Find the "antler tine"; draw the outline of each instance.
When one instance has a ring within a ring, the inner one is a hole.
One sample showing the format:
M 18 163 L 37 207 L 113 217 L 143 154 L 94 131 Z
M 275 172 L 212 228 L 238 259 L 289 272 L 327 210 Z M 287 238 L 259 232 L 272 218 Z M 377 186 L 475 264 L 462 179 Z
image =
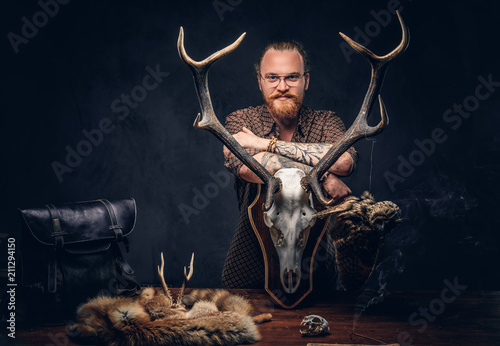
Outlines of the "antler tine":
M 235 50 L 240 44 L 243 40 L 246 34 L 244 33 L 234 42 L 228 46 L 211 55 L 202 61 L 200 62 L 196 61 L 189 57 L 185 50 L 184 43 L 184 31 L 182 26 L 180 29 L 178 40 L 178 49 L 180 56 L 188 65 L 208 69 L 210 66 L 212 64 L 221 58 Z
M 371 80 L 360 110 L 356 118 L 351 126 L 337 144 L 331 148 L 315 166 L 308 176 L 303 178 L 303 186 L 310 187 L 320 202 L 324 205 L 329 205 L 334 201 L 328 199 L 324 196 L 318 180 L 338 159 L 346 150 L 361 138 L 373 136 L 381 132 L 388 124 L 388 118 L 385 106 L 379 94 L 385 75 L 388 66 L 391 61 L 404 52 L 409 43 L 409 32 L 398 11 L 397 14 L 402 30 L 402 38 L 400 44 L 391 52 L 383 56 L 376 55 L 368 49 L 341 33 L 340 34 L 352 48 L 365 57 L 369 62 L 371 66 Z M 373 106 L 374 100 L 378 94 L 381 117 L 381 121 L 375 126 L 368 126 L 367 119 Z
M 196 61 L 189 57 L 184 46 L 184 31 L 181 26 L 177 44 L 180 57 L 189 67 L 193 74 L 201 108 L 202 110 L 202 118 L 199 122 L 199 114 L 195 121 L 194 127 L 200 129 L 210 129 L 210 127 L 215 125 L 218 121 L 213 109 L 208 86 L 208 71 L 211 65 L 223 57 L 236 49 L 242 41 L 246 34 L 244 33 L 234 42 L 230 45 L 214 53 L 202 61 Z
M 387 54 L 383 56 L 379 56 L 375 54 L 365 47 L 350 38 L 346 35 L 339 31 L 339 33 L 346 42 L 355 50 L 359 53 L 364 56 L 368 59 L 388 61 L 395 59 L 399 55 L 408 47 L 409 41 L 409 31 L 404 22 L 399 12 L 400 11 L 396 11 L 400 24 L 402 31 L 402 38 L 400 43 L 394 50 Z
M 158 275 L 164 292 L 167 298 L 172 302 L 173 302 L 173 300 L 167 285 L 164 278 L 164 261 L 163 252 L 161 252 L 161 267 L 159 266 L 157 267 L 158 271 Z
M 273 202 L 273 196 L 275 192 L 279 191 L 281 185 L 279 179 L 275 178 L 257 161 L 246 151 L 222 125 L 217 118 L 213 109 L 208 86 L 208 71 L 210 66 L 215 62 L 236 49 L 244 38 L 245 33 L 240 36 L 235 42 L 228 46 L 211 55 L 202 61 L 195 61 L 187 55 L 184 46 L 184 32 L 181 26 L 178 41 L 178 48 L 179 54 L 183 61 L 189 66 L 192 71 L 198 96 L 201 109 L 201 122 L 199 113 L 194 123 L 195 128 L 208 130 L 212 133 L 237 157 L 263 181 L 267 185 L 269 193 L 268 192 L 264 209 L 269 210 Z
M 189 274 L 186 275 L 186 267 L 184 267 L 184 280 L 183 284 L 180 289 L 177 299 L 176 304 L 176 306 L 181 306 L 182 304 L 182 299 L 184 292 L 184 291 L 193 275 L 193 271 L 194 265 L 193 267 L 194 259 L 194 253 L 192 253 L 192 255 L 189 267 Z

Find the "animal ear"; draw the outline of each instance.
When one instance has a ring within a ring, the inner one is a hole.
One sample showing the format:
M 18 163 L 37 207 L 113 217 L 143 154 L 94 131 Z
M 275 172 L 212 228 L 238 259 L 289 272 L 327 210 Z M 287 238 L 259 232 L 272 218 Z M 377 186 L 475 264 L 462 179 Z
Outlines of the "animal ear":
M 373 202 L 375 202 L 375 200 L 372 194 L 371 195 L 368 191 L 364 191 L 361 196 L 361 200 L 369 200 Z

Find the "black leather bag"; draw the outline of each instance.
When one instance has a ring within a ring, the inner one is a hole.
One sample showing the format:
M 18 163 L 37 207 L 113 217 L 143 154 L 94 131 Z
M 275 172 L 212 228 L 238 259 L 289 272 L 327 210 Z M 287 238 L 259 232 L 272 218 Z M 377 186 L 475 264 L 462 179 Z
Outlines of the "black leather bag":
M 78 305 L 99 294 L 111 296 L 136 294 L 140 287 L 132 277 L 133 270 L 123 258 L 119 243 L 124 243 L 128 249 L 128 242 L 126 238 L 134 229 L 137 212 L 135 200 L 131 198 L 117 201 L 100 200 L 81 202 L 58 206 L 49 205 L 39 208 L 19 210 L 22 219 L 21 244 L 22 272 L 22 302 L 25 306 L 25 321 L 30 324 L 55 323 L 64 323 L 73 317 Z

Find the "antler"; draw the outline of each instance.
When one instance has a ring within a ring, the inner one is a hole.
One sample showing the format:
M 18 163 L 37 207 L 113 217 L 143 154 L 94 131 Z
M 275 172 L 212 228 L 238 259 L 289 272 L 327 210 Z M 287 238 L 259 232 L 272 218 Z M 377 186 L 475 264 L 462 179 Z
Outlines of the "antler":
M 189 274 L 186 274 L 186 267 L 184 267 L 184 281 L 182 286 L 177 297 L 176 302 L 172 307 L 182 307 L 182 298 L 186 287 L 193 275 L 194 252 L 192 255 L 189 267 Z M 166 283 L 164 277 L 164 261 L 163 252 L 161 252 L 161 266 L 158 266 L 158 274 L 162 288 L 167 298 L 173 303 L 172 296 Z
M 388 125 L 388 118 L 384 104 L 379 94 L 387 68 L 390 62 L 398 56 L 407 48 L 409 41 L 409 32 L 402 19 L 398 11 L 396 11 L 402 30 L 402 39 L 399 45 L 391 52 L 384 56 L 378 56 L 342 33 L 340 34 L 352 48 L 365 57 L 369 62 L 371 66 L 371 80 L 361 108 L 356 118 L 351 126 L 336 145 L 332 147 L 316 165 L 307 177 L 303 177 L 302 186 L 310 187 L 320 202 L 324 205 L 329 205 L 333 202 L 324 196 L 318 180 L 338 159 L 347 149 L 360 139 L 364 137 L 374 136 L 382 131 Z M 380 106 L 381 120 L 377 126 L 368 126 L 367 119 L 372 109 L 376 95 L 378 96 Z
M 164 292 L 166 296 L 170 301 L 171 302 L 173 302 L 173 300 L 167 285 L 164 278 L 164 261 L 163 252 L 161 252 L 161 266 L 162 267 L 158 266 L 158 275 Z
M 184 47 L 184 32 L 181 26 L 177 44 L 180 57 L 188 65 L 192 72 L 202 112 L 197 117 L 194 123 L 195 128 L 208 130 L 212 133 L 237 157 L 263 181 L 267 186 L 267 191 L 266 202 L 264 206 L 265 210 L 269 210 L 273 202 L 274 194 L 280 190 L 281 186 L 281 182 L 279 178 L 275 178 L 257 161 L 247 152 L 221 124 L 217 118 L 214 112 L 209 92 L 208 83 L 208 71 L 211 65 L 221 58 L 235 50 L 243 40 L 245 33 L 242 34 L 235 42 L 228 46 L 211 55 L 202 61 L 195 61 L 188 56 Z
M 178 307 L 182 305 L 182 299 L 184 292 L 185 289 L 191 278 L 193 274 L 193 270 L 194 254 L 193 252 L 192 255 L 189 267 L 189 274 L 186 275 L 186 267 L 184 267 L 184 281 L 182 287 L 181 287 L 178 295 L 177 300 L 175 305 Z

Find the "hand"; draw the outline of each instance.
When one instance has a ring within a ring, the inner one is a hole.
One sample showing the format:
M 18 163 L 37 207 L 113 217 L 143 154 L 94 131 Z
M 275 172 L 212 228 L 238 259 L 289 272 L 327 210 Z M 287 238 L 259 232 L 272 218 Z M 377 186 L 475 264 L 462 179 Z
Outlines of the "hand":
M 343 183 L 335 174 L 329 174 L 326 178 L 322 184 L 323 188 L 330 196 L 334 200 L 333 204 L 337 204 L 341 202 L 344 198 L 348 196 L 352 193 L 348 186 Z
M 261 138 L 257 136 L 247 128 L 243 127 L 242 130 L 234 135 L 233 136 L 242 147 L 246 149 L 256 149 L 266 151 L 269 140 L 267 139 Z

